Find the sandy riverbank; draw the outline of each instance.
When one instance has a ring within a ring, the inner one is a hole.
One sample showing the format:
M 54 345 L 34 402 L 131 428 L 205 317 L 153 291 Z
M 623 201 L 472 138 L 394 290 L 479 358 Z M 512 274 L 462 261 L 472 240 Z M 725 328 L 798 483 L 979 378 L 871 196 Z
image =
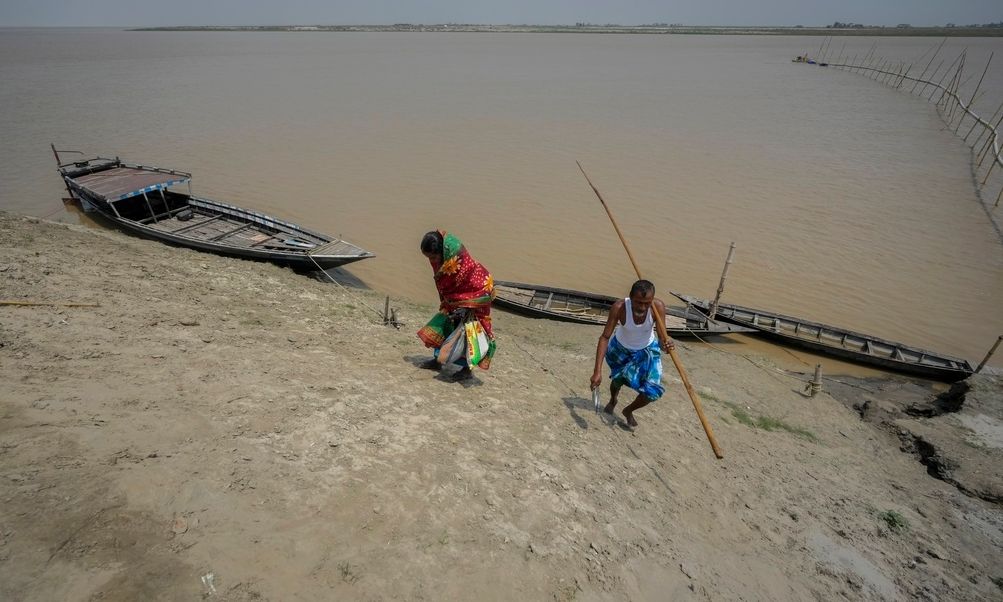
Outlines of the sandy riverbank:
M 0 599 L 439 600 L 621 600 L 930 599 L 998 600 L 1003 590 L 1001 492 L 1003 389 L 998 376 L 977 376 L 959 411 L 920 413 L 937 389 L 897 377 L 830 387 L 833 393 L 806 399 L 798 381 L 718 350 L 686 342 L 680 350 L 726 455 L 715 461 L 684 392 L 674 379 L 665 398 L 637 415 L 642 427 L 630 434 L 593 412 L 585 395 L 597 330 L 496 314 L 500 350 L 492 369 L 465 385 L 415 367 L 426 355 L 413 334 L 432 309 L 396 302 L 407 327 L 398 331 L 377 324 L 361 302 L 381 306 L 381 294 L 344 290 L 274 266 L 212 256 L 101 230 L 56 224 L 0 213 L 0 298 L 96 304 L 100 307 L 0 307 L 0 502 Z

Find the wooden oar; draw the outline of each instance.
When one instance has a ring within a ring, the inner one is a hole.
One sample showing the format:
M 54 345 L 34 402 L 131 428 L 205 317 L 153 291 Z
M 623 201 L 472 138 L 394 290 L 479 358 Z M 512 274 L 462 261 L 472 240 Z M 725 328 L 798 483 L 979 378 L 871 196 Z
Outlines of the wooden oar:
M 686 371 L 673 347 L 668 352 L 690 398 L 708 439 L 716 458 L 721 459 L 723 455 L 717 442 L 712 429 L 705 415 L 698 395 L 690 383 Z M 580 162 L 576 161 L 584 176 L 603 206 L 625 250 L 638 278 L 643 279 L 642 275 L 628 244 L 611 212 L 601 194 L 589 178 Z M 652 312 L 663 341 L 668 339 L 664 321 L 657 311 Z

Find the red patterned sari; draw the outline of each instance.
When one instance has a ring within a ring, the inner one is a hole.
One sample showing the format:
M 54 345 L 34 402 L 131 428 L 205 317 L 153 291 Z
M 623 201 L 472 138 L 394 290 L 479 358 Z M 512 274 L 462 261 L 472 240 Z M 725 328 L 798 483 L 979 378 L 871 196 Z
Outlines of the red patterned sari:
M 458 309 L 469 309 L 480 323 L 490 340 L 490 350 L 478 365 L 484 369 L 488 368 L 495 349 L 495 345 L 490 316 L 491 303 L 494 297 L 494 283 L 492 277 L 486 268 L 472 258 L 458 238 L 443 231 L 439 231 L 443 239 L 443 257 L 429 260 L 434 273 L 434 279 L 440 298 L 440 310 L 417 334 L 427 347 L 438 349 L 445 338 L 458 324 L 449 317 L 451 313 Z

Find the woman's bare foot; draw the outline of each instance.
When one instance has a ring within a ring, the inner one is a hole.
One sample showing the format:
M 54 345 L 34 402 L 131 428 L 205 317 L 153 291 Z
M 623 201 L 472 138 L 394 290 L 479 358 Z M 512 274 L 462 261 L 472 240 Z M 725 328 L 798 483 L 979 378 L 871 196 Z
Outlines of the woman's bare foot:
M 433 370 L 437 371 L 441 369 L 441 363 L 440 365 L 436 358 L 432 358 L 424 362 L 419 365 L 420 368 L 425 369 Z
M 469 379 L 473 376 L 471 369 L 468 367 L 464 367 L 459 371 L 454 374 L 454 379 L 458 381 Z

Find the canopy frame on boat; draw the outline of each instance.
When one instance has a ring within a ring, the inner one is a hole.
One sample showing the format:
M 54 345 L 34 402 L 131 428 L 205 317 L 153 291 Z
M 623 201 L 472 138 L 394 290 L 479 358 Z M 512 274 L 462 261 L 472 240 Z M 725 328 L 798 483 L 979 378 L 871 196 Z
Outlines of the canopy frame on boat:
M 148 193 L 158 192 L 166 204 L 163 191 L 175 185 L 187 184 L 191 195 L 191 174 L 184 172 L 156 167 L 125 163 L 116 159 L 114 168 L 86 174 L 73 178 L 74 185 L 107 202 L 116 215 L 121 217 L 115 204 L 141 195 L 154 222 L 158 221 L 157 216 L 150 203 Z

